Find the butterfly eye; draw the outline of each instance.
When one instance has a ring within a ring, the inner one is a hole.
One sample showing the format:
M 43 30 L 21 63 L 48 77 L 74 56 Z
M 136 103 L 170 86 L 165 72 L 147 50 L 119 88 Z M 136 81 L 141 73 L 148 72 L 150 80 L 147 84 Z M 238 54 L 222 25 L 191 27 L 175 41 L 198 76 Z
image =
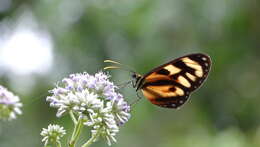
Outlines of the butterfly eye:
M 132 73 L 132 78 L 136 79 L 137 77 L 138 76 L 134 73 L 133 75 Z

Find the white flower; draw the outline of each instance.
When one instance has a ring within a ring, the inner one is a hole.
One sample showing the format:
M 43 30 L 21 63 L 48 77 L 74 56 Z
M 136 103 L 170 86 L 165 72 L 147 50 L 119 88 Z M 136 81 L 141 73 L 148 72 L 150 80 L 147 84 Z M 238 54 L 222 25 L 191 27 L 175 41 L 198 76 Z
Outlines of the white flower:
M 47 129 L 43 128 L 41 133 L 39 134 L 42 136 L 43 136 L 42 142 L 45 142 L 44 145 L 45 143 L 45 146 L 49 144 L 53 144 L 58 143 L 60 142 L 60 138 L 64 136 L 66 133 L 66 132 L 63 127 L 61 127 L 58 125 L 54 125 L 50 124 Z
M 118 125 L 122 125 L 126 122 L 127 122 L 130 117 L 131 116 L 129 112 L 130 112 L 130 106 L 122 99 L 124 98 L 116 98 L 118 99 L 113 100 L 111 104 L 112 106 L 112 112 L 114 115 L 116 119 L 116 121 Z M 119 95 L 117 96 L 121 97 L 123 96 Z
M 23 112 L 19 109 L 22 107 L 22 103 L 20 102 L 20 98 L 12 93 L 13 92 L 8 91 L 7 89 L 0 85 L 0 119 L 5 120 L 12 120 L 16 118 L 16 115 L 21 115 L 22 113 Z
M 109 81 L 109 76 L 102 72 L 98 72 L 93 76 L 86 73 L 71 74 L 68 78 L 64 78 L 54 89 L 49 92 L 53 95 L 47 97 L 47 101 L 49 101 L 51 106 L 58 109 L 57 114 L 56 114 L 58 118 L 66 113 L 71 111 L 78 116 L 83 118 L 86 126 L 92 127 L 92 135 L 96 135 L 98 132 L 100 136 L 106 139 L 108 144 L 111 145 L 112 142 L 116 142 L 115 136 L 118 132 L 120 126 L 127 122 L 130 117 L 130 107 L 124 99 L 122 95 L 116 91 L 119 89 L 113 83 Z

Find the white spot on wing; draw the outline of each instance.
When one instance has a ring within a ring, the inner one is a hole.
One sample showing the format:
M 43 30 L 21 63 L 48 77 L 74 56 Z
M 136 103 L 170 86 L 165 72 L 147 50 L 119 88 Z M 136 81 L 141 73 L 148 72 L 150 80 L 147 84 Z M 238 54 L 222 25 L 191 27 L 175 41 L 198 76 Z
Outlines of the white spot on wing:
M 202 58 L 203 61 L 207 61 L 207 58 L 205 57 Z

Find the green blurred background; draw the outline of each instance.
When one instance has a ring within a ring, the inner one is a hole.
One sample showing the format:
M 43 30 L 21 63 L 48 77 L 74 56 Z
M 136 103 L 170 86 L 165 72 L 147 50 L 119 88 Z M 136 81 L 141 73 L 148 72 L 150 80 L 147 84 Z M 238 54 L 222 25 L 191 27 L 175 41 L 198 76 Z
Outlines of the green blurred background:
M 104 67 L 103 60 L 112 59 L 131 66 L 138 72 L 144 74 L 152 68 L 165 62 L 189 53 L 202 52 L 210 55 L 213 63 L 209 77 L 201 89 L 191 95 L 190 101 L 178 110 L 160 108 L 152 104 L 144 98 L 132 108 L 132 117 L 121 129 L 117 137 L 118 143 L 112 146 L 117 147 L 229 147 L 260 147 L 260 141 L 260 67 L 260 12 L 259 5 L 256 0 L 134 0 L 0 0 L 0 84 L 7 87 L 21 97 L 23 104 L 23 115 L 10 122 L 1 122 L 0 131 L 0 147 L 38 147 L 42 146 L 40 134 L 41 128 L 46 127 L 50 123 L 57 123 L 64 126 L 69 133 L 72 129 L 72 124 L 67 116 L 58 119 L 55 117 L 56 109 L 50 108 L 45 99 L 49 90 L 53 88 L 56 82 L 72 73 L 87 71 L 92 74 L 98 72 Z M 111 71 L 113 81 L 119 84 L 129 80 L 129 73 L 121 71 Z M 137 97 L 131 85 L 121 90 L 128 101 L 133 102 Z M 90 137 L 87 128 L 82 135 L 81 142 Z M 107 146 L 103 140 L 94 144 L 93 147 Z

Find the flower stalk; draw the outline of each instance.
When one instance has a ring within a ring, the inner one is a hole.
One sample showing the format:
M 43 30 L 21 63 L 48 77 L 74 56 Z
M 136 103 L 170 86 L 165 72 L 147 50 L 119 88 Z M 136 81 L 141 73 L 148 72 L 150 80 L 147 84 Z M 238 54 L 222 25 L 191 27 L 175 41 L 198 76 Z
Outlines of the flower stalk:
M 56 146 L 58 147 L 62 147 L 61 144 L 61 142 L 59 141 L 57 141 Z
M 71 110 L 69 113 L 72 120 L 75 126 L 77 124 L 77 120 L 76 120 L 75 116 Z
M 69 143 L 69 147 L 75 147 L 76 143 L 76 142 L 78 139 L 80 135 L 83 125 L 83 119 L 80 117 L 76 124 L 75 126 L 74 124 L 74 128 L 73 133 L 71 137 L 71 139 Z
M 94 144 L 95 140 L 97 140 L 100 135 L 100 131 L 99 130 L 96 134 L 92 135 L 90 139 L 80 147 L 89 147 L 93 142 Z

